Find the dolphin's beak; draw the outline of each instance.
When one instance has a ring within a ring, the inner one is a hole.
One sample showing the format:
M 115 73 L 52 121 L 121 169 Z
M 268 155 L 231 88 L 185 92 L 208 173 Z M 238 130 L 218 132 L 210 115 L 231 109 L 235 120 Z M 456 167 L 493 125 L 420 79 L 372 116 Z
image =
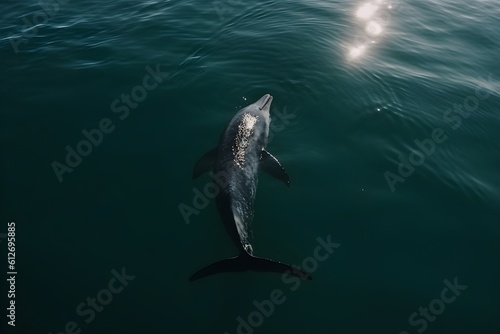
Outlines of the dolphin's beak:
M 262 110 L 267 107 L 268 108 L 269 108 L 271 103 L 273 99 L 273 98 L 270 94 L 266 94 L 257 101 L 257 105 L 258 105 L 260 110 Z

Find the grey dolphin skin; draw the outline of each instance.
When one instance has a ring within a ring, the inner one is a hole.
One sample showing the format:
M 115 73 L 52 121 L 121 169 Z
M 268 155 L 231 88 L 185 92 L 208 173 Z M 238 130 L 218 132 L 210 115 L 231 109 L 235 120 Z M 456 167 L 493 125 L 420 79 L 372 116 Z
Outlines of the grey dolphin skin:
M 274 156 L 265 150 L 269 133 L 270 117 L 269 112 L 273 96 L 266 94 L 256 102 L 240 110 L 229 123 L 221 137 L 218 146 L 206 153 L 195 165 L 193 171 L 193 179 L 212 169 L 219 181 L 219 192 L 216 198 L 216 205 L 226 230 L 239 250 L 239 256 L 223 260 L 212 264 L 196 272 L 190 278 L 190 282 L 220 272 L 239 272 L 247 270 L 286 273 L 305 279 L 312 279 L 310 275 L 303 271 L 286 264 L 269 259 L 254 256 L 252 245 L 252 223 L 254 212 L 254 202 L 258 180 L 258 171 L 262 170 L 282 181 L 289 187 L 289 178 L 285 170 Z

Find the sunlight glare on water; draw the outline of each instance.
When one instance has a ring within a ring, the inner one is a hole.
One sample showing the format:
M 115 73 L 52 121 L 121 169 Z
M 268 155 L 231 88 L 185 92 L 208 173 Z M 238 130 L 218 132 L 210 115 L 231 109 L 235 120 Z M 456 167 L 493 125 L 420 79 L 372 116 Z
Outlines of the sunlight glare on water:
M 374 21 L 370 21 L 367 25 L 366 27 L 366 31 L 369 35 L 373 36 L 377 36 L 378 35 L 382 32 L 382 28 L 380 24 Z
M 354 59 L 358 58 L 363 54 L 365 53 L 367 47 L 365 46 L 367 45 L 361 45 L 353 47 L 352 47 L 349 52 L 349 59 L 353 60 Z
M 358 8 L 356 12 L 356 16 L 361 19 L 368 19 L 372 17 L 377 11 L 379 6 L 370 2 L 369 2 L 365 4 L 364 4 Z
M 355 22 L 360 30 L 361 36 L 356 36 L 356 41 L 348 48 L 347 57 L 351 61 L 359 58 L 366 53 L 369 44 L 375 44 L 377 41 L 373 39 L 382 36 L 387 19 L 391 15 L 383 15 L 389 13 L 379 13 L 384 10 L 382 6 L 385 2 L 382 0 L 374 0 L 376 1 L 365 2 L 358 6 L 355 12 L 355 16 L 357 19 Z M 392 6 L 390 5 L 386 6 L 387 11 L 391 10 Z M 385 20 L 381 19 L 385 16 Z

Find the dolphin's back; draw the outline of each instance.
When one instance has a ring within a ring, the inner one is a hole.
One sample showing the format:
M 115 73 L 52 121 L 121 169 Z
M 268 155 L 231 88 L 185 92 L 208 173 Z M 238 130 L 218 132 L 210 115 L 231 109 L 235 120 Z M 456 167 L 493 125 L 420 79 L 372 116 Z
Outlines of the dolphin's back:
M 242 110 L 238 116 L 237 114 L 229 124 L 219 144 L 217 163 L 215 167 L 215 172 L 218 173 L 222 172 L 227 176 L 227 181 L 220 199 L 227 202 L 223 204 L 229 205 L 232 217 L 226 217 L 225 225 L 234 224 L 239 237 L 238 241 L 246 251 L 252 254 L 252 228 L 251 224 L 253 219 L 254 212 L 253 207 L 258 181 L 258 173 L 260 156 L 265 144 L 265 139 L 267 135 L 265 130 L 266 124 L 261 124 L 266 121 L 259 116 L 244 110 Z

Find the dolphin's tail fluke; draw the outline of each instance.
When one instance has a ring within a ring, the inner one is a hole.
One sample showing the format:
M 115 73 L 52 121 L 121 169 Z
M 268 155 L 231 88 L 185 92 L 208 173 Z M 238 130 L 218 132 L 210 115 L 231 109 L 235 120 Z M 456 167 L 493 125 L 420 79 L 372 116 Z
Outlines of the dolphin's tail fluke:
M 225 272 L 238 272 L 251 270 L 252 271 L 272 272 L 283 273 L 287 272 L 291 275 L 298 277 L 305 280 L 311 280 L 312 278 L 309 274 L 299 269 L 283 263 L 269 259 L 257 257 L 250 255 L 243 250 L 242 253 L 237 257 L 226 259 L 212 264 L 196 272 L 190 277 L 190 281 L 196 280 L 215 274 Z

